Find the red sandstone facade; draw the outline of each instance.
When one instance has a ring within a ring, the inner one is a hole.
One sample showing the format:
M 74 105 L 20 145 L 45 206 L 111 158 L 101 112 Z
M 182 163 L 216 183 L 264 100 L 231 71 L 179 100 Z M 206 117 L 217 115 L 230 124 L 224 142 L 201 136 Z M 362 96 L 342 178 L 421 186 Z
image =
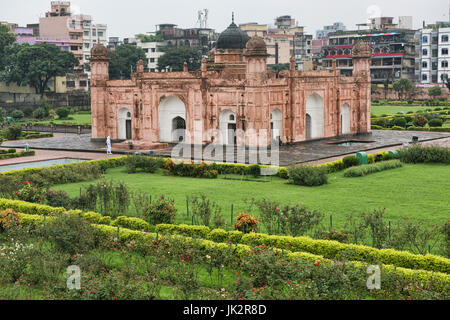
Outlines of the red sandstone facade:
M 107 50 L 98 44 L 91 51 L 92 139 L 104 139 L 109 135 L 113 141 L 132 141 L 134 145 L 149 149 L 159 144 L 183 141 L 194 144 L 244 144 L 248 146 L 266 146 L 274 142 L 291 143 L 350 134 L 366 133 L 370 131 L 370 48 L 363 42 L 358 43 L 353 50 L 354 77 L 341 77 L 339 70 L 297 72 L 292 60 L 290 70 L 281 72 L 277 75 L 267 69 L 267 50 L 262 38 L 254 37 L 241 49 L 216 48 L 211 51 L 209 64 L 203 59 L 200 71 L 188 72 L 186 64 L 184 72 L 144 73 L 142 60 L 138 63 L 137 72 L 131 74 L 131 80 L 109 80 Z

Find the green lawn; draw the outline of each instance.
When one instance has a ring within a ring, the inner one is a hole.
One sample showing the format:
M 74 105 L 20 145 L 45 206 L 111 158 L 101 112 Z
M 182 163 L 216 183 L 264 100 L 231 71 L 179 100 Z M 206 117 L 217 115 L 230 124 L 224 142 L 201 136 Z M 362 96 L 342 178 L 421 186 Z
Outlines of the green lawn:
M 420 106 L 373 106 L 372 105 L 371 110 L 372 115 L 375 115 L 379 116 L 384 114 L 391 115 L 396 114 L 399 112 L 403 111 L 405 114 L 410 111 L 415 112 L 420 110 L 433 109 L 438 107 Z
M 267 198 L 278 201 L 283 204 L 303 202 L 310 208 L 322 211 L 328 215 L 332 214 L 334 225 L 338 227 L 343 225 L 346 216 L 350 213 L 359 213 L 381 207 L 386 208 L 387 217 L 393 221 L 406 217 L 410 218 L 414 217 L 429 223 L 442 223 L 448 220 L 450 215 L 450 203 L 448 195 L 450 188 L 450 171 L 448 166 L 440 165 L 419 165 L 406 165 L 401 168 L 374 174 L 360 178 L 344 178 L 342 172 L 329 175 L 329 184 L 318 187 L 305 187 L 290 185 L 280 178 L 275 178 L 270 182 L 254 182 L 219 179 L 201 179 L 167 176 L 160 174 L 151 174 L 139 173 L 130 175 L 125 172 L 123 167 L 107 170 L 106 178 L 126 181 L 133 189 L 148 192 L 154 197 L 163 194 L 174 199 L 178 210 L 177 223 L 190 223 L 191 219 L 186 216 L 186 196 L 203 193 L 220 204 L 229 226 L 231 207 L 234 203 L 234 216 L 245 210 L 246 206 L 244 200 L 254 198 L 258 199 Z M 52 189 L 58 190 L 63 189 L 72 196 L 78 195 L 82 186 L 93 182 L 85 182 L 56 186 Z M 253 209 L 252 213 L 257 215 L 257 210 Z
M 53 120 L 41 121 L 35 123 L 41 125 L 46 125 L 50 124 L 50 122 L 57 124 L 67 123 L 83 125 L 90 125 L 91 123 L 91 114 L 72 114 L 68 116 L 74 119 L 72 120 L 63 120 L 57 119 Z

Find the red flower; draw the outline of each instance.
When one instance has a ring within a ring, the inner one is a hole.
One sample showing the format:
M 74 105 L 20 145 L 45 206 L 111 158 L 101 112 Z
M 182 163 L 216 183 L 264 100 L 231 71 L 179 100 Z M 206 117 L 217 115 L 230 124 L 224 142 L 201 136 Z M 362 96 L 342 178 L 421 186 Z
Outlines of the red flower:
M 25 184 L 29 184 L 30 182 L 29 181 L 25 181 L 24 185 Z
M 114 297 L 113 300 L 117 300 L 117 297 Z

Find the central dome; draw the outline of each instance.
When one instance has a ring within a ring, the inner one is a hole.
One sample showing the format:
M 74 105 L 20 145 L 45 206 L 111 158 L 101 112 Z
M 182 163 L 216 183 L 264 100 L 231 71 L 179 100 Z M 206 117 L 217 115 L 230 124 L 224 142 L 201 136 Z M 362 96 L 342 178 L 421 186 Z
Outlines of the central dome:
M 233 21 L 228 28 L 223 32 L 220 35 L 217 42 L 217 49 L 230 49 L 241 50 L 246 48 L 246 44 L 251 38 L 244 32 L 243 32 Z

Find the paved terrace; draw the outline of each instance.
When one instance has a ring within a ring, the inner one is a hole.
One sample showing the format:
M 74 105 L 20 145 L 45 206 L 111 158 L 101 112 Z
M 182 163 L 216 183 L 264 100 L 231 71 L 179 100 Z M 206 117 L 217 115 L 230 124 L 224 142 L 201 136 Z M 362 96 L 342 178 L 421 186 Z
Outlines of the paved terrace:
M 306 142 L 280 147 L 280 166 L 303 163 L 316 164 L 331 161 L 342 158 L 342 156 L 362 151 L 373 153 L 392 150 L 397 148 L 405 142 L 411 142 L 413 136 L 418 136 L 420 143 L 436 144 L 450 148 L 450 133 L 399 131 L 373 131 L 372 135 L 362 135 L 357 137 L 343 138 L 335 138 Z M 113 150 L 114 155 L 106 155 L 106 147 L 104 143 L 98 142 L 92 142 L 89 135 L 63 134 L 57 134 L 52 138 L 11 141 L 4 142 L 0 148 L 24 148 L 25 143 L 29 143 L 31 149 L 36 150 L 36 156 L 1 160 L 0 165 L 66 158 L 92 159 L 107 158 L 129 152 L 121 150 Z M 155 155 L 170 157 L 172 148 L 153 151 Z M 355 141 L 363 144 L 349 146 L 337 145 L 347 141 Z M 146 153 L 151 150 L 141 150 Z M 248 152 L 245 158 L 248 162 Z M 205 161 L 212 160 L 205 157 Z

